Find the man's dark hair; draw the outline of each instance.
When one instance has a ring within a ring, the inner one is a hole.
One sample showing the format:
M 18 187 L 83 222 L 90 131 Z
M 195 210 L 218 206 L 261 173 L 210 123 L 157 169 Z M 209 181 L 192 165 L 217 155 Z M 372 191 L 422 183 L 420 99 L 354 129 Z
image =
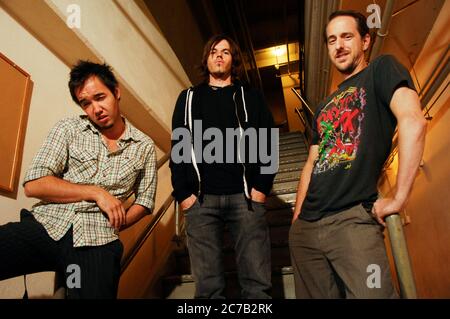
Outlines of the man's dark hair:
M 239 48 L 235 41 L 230 37 L 224 34 L 220 34 L 211 37 L 208 41 L 204 47 L 200 70 L 201 74 L 203 77 L 205 82 L 208 82 L 209 76 L 209 72 L 207 64 L 207 61 L 211 51 L 220 41 L 225 40 L 229 43 L 231 52 L 232 60 L 231 73 L 232 81 L 239 78 L 242 72 L 242 66 L 241 53 Z
M 326 29 L 330 21 L 337 17 L 343 16 L 347 16 L 352 17 L 354 18 L 357 24 L 357 28 L 359 33 L 362 39 L 368 33 L 370 37 L 369 27 L 368 29 L 367 22 L 367 18 L 362 14 L 356 11 L 352 10 L 339 10 L 330 14 L 329 19 L 328 17 L 328 22 L 324 30 L 324 40 L 326 44 L 327 42 L 327 38 Z
M 114 75 L 110 66 L 105 63 L 103 64 L 94 63 L 89 61 L 79 60 L 72 68 L 70 74 L 70 79 L 68 84 L 71 96 L 74 102 L 80 105 L 80 104 L 76 95 L 76 90 L 83 86 L 86 80 L 92 76 L 98 77 L 103 83 L 113 94 L 115 97 L 115 90 L 118 85 L 118 83 Z

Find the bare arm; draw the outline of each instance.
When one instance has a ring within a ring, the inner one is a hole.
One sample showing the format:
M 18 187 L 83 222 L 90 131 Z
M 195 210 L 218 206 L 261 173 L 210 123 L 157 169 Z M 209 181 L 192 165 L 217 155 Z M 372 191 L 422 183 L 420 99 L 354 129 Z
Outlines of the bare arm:
M 26 197 L 33 197 L 49 203 L 69 203 L 85 201 L 95 201 L 95 194 L 98 190 L 99 187 L 91 185 L 85 185 L 75 184 L 54 176 L 47 176 L 27 182 L 24 187 Z
M 293 218 L 291 219 L 293 224 L 300 214 L 302 205 L 306 196 L 310 181 L 314 165 L 314 163 L 318 156 L 318 152 L 319 148 L 318 145 L 312 145 L 310 148 L 308 158 L 302 171 L 298 187 L 296 198 L 296 202 L 294 210 Z
M 149 213 L 149 210 L 145 207 L 138 204 L 133 204 L 132 206 L 128 208 L 126 215 L 125 223 L 122 226 L 120 230 L 123 230 L 131 226 L 141 219 L 142 218 Z
M 385 225 L 384 218 L 389 215 L 397 213 L 404 207 L 410 192 L 419 165 L 423 154 L 425 140 L 426 126 L 426 121 L 421 110 L 419 97 L 415 91 L 405 87 L 401 87 L 396 90 L 392 98 L 390 105 L 392 111 L 397 118 L 398 126 L 398 146 L 399 162 L 395 193 L 393 198 L 386 198 L 377 200 L 374 204 L 372 211 L 380 224 Z
M 27 182 L 25 185 L 25 195 L 28 197 L 34 197 L 46 202 L 55 203 L 69 203 L 85 201 L 95 201 L 101 211 L 105 212 L 108 216 L 111 226 L 117 229 L 125 222 L 125 210 L 121 201 L 116 198 L 108 192 L 100 187 L 93 185 L 85 185 L 75 184 L 54 176 L 46 176 Z

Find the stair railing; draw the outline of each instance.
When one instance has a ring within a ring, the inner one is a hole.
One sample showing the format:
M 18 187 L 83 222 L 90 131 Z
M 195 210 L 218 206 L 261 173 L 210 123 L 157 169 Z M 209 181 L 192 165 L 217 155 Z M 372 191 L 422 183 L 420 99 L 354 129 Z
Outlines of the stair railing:
M 149 223 L 145 228 L 130 250 L 128 254 L 123 257 L 121 263 L 121 274 L 124 272 L 130 263 L 137 254 L 147 239 L 152 233 L 153 231 L 170 207 L 174 199 L 170 193 L 162 205 L 154 215 L 153 219 Z M 159 170 L 168 160 L 170 156 L 170 151 L 157 162 L 157 169 Z
M 295 111 L 299 117 L 305 129 L 304 134 L 305 140 L 308 147 L 308 149 L 311 142 L 312 134 L 312 126 L 311 124 L 314 117 L 314 113 L 306 102 L 301 95 L 295 88 L 291 88 L 292 92 L 298 97 L 301 102 L 301 103 L 300 107 L 295 108 Z

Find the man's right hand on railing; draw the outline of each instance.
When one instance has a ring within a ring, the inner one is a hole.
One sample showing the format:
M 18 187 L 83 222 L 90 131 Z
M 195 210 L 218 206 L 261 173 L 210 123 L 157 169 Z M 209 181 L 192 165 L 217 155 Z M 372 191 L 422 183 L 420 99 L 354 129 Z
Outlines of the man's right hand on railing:
M 110 223 L 112 227 L 119 230 L 121 226 L 125 224 L 126 218 L 126 212 L 123 206 L 122 202 L 112 195 L 107 191 L 100 187 L 94 186 L 96 190 L 94 199 L 98 206 L 103 212 L 107 214 Z

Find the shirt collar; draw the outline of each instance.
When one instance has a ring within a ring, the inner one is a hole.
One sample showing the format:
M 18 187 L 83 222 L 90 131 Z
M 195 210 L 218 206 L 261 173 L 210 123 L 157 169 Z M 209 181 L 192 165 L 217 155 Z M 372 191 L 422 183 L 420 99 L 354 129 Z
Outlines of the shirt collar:
M 137 132 L 134 128 L 129 122 L 126 118 L 122 117 L 124 119 L 125 125 L 125 131 L 121 139 L 120 140 L 126 141 L 130 140 L 139 141 L 141 140 L 141 138 L 137 133 Z
M 126 141 L 130 140 L 139 141 L 141 140 L 141 138 L 137 133 L 137 132 L 134 128 L 129 122 L 126 118 L 122 117 L 125 123 L 125 131 L 120 141 Z M 96 125 L 90 121 L 87 115 L 80 115 L 81 119 L 85 122 L 84 126 L 83 131 L 90 129 L 92 132 L 100 135 L 101 133 L 98 129 Z

